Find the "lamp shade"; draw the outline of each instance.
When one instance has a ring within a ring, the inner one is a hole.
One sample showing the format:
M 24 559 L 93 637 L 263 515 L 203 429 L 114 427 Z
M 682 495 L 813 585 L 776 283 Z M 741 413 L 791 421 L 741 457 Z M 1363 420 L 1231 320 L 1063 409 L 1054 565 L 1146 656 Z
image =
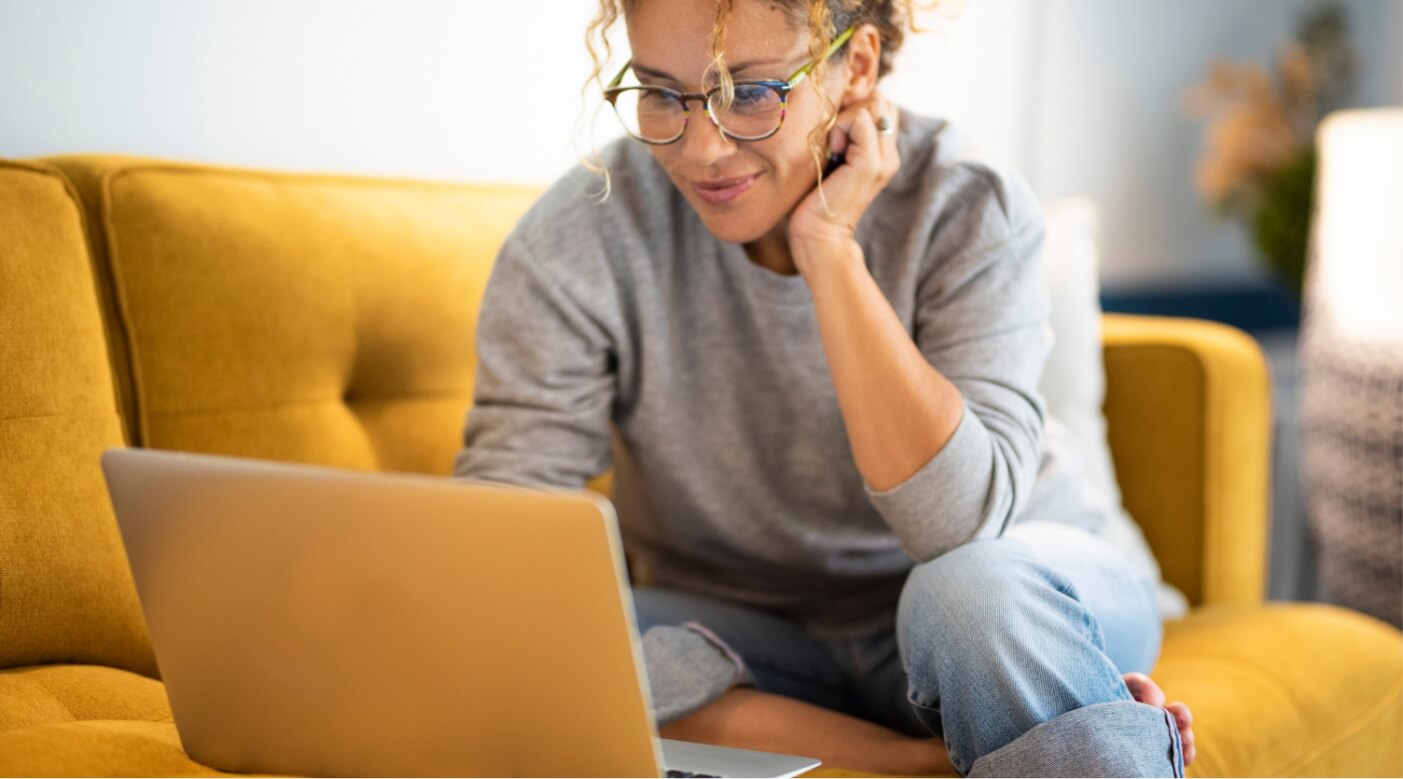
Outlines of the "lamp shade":
M 1301 338 L 1302 394 L 1302 474 L 1307 510 L 1317 546 L 1320 580 L 1327 599 L 1403 627 L 1403 108 L 1339 112 L 1328 117 L 1318 132 L 1319 162 Z

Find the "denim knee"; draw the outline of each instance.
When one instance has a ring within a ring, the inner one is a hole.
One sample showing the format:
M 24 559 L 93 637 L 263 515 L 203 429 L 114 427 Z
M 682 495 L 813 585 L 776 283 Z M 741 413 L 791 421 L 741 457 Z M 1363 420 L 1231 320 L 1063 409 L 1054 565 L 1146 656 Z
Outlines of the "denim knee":
M 955 767 L 965 773 L 974 759 L 1005 744 L 1036 725 L 1086 705 L 1130 699 L 1114 667 L 1104 658 L 1104 638 L 1099 624 L 1082 605 L 1072 582 L 1040 560 L 1028 545 L 1010 538 L 975 541 L 913 568 L 900 595 L 897 619 L 898 646 L 908 679 L 908 699 L 920 719 L 946 739 Z
M 1009 539 L 985 539 L 965 545 L 911 569 L 900 596 L 897 621 L 898 643 L 918 703 L 930 706 L 937 696 L 935 672 L 942 663 L 972 671 L 975 665 L 992 672 L 1015 655 L 999 649 L 1018 639 L 1035 640 L 1039 624 L 1032 616 L 1042 610 L 1038 602 L 1053 598 L 1076 598 L 1072 584 L 1043 565 L 1023 543 Z M 1105 643 L 1094 620 L 1085 619 L 1081 627 L 1097 646 Z

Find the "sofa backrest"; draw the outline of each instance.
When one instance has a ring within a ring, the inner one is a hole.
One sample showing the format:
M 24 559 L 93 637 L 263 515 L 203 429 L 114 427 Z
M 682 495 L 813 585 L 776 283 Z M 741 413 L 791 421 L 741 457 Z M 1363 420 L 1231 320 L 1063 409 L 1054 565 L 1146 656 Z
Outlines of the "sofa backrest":
M 536 188 L 266 172 L 117 156 L 47 157 L 75 183 L 85 203 L 106 290 L 106 316 L 132 442 L 147 447 L 323 464 L 356 469 L 448 474 L 471 400 L 476 312 L 497 248 L 540 190 Z
M 0 555 L 0 668 L 58 662 L 103 664 L 155 676 L 155 662 L 98 463 L 100 451 L 124 443 L 78 196 L 59 173 L 46 165 L 0 160 Z
M 0 200 L 0 370 L 0 666 L 53 661 L 97 662 L 154 674 L 155 670 L 97 462 L 102 447 L 123 444 L 380 470 L 449 474 L 472 397 L 475 319 L 497 248 L 540 189 L 256 171 L 128 157 L 84 155 L 5 165 Z M 1125 498 L 1171 581 L 1195 603 L 1259 601 L 1265 545 L 1266 370 L 1246 335 L 1202 332 L 1207 325 L 1111 319 L 1104 333 L 1109 437 Z M 589 485 L 608 494 L 608 473 Z

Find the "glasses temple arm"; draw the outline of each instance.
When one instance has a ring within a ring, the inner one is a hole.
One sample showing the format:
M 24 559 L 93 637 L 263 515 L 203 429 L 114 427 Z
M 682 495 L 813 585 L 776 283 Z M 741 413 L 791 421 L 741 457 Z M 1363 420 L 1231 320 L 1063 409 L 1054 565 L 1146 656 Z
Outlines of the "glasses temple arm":
M 813 67 L 821 61 L 831 56 L 847 42 L 855 32 L 856 24 L 845 29 L 830 45 L 824 56 L 803 66 L 787 80 L 792 89 L 806 79 Z
M 617 87 L 622 81 L 624 76 L 631 65 L 631 58 L 623 66 L 605 89 L 611 89 Z

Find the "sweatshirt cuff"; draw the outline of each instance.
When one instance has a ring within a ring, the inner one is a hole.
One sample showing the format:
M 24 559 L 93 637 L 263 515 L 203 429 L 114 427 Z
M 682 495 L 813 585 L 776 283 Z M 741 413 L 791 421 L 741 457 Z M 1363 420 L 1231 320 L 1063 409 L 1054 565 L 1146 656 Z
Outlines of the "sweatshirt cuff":
M 966 403 L 958 426 L 946 445 L 918 470 L 904 481 L 886 490 L 874 490 L 863 480 L 864 489 L 870 501 L 896 534 L 907 554 L 923 563 L 970 541 L 999 536 L 1004 525 L 992 508 L 998 504 L 991 494 L 996 485 L 992 436 Z

